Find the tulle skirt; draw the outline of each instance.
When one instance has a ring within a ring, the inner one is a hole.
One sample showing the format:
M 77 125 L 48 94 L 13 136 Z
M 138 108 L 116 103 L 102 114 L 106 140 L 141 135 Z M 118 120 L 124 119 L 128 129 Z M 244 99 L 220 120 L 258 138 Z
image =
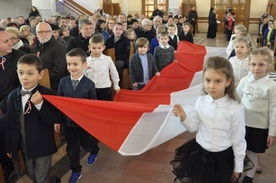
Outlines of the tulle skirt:
M 233 174 L 234 166 L 234 156 L 233 152 L 232 147 L 220 152 L 209 152 L 204 149 L 197 143 L 195 139 L 193 139 L 176 149 L 175 158 L 170 162 L 173 166 L 173 172 L 176 176 L 175 182 L 188 183 L 227 183 L 231 182 L 231 178 Z

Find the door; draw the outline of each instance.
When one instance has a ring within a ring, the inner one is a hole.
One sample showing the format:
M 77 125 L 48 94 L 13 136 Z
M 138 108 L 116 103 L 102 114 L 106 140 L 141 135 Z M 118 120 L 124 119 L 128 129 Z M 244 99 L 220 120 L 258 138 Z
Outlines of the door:
M 221 21 L 220 22 L 218 26 L 218 30 L 219 32 L 223 32 L 224 30 L 224 23 L 225 15 L 226 11 L 231 10 L 235 13 L 235 25 L 240 24 L 242 24 L 246 26 L 248 30 L 249 21 L 250 7 L 251 0 L 212 0 L 211 5 L 213 7 L 217 9 L 217 20 Z

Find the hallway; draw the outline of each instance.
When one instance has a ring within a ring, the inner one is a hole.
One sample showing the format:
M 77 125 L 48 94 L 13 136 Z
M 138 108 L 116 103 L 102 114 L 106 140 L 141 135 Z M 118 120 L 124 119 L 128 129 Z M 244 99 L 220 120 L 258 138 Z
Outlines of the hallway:
M 190 139 L 195 137 L 195 135 L 186 132 L 159 146 L 139 156 L 123 156 L 100 143 L 100 149 L 97 161 L 91 168 L 86 165 L 87 153 L 82 151 L 82 157 L 81 164 L 83 165 L 82 172 L 82 177 L 79 181 L 79 183 L 172 183 L 174 179 L 174 175 L 172 172 L 172 167 L 169 162 L 173 159 L 175 149 Z M 276 183 L 276 145 L 268 150 L 264 155 L 261 155 L 261 159 L 263 170 L 262 174 L 255 174 L 254 183 Z M 52 162 L 52 175 L 61 177 L 61 183 L 67 183 L 71 173 L 69 170 L 69 160 L 66 154 L 66 144 L 63 143 L 56 154 L 54 154 Z M 216 39 L 206 39 L 206 33 L 198 33 L 194 38 L 196 44 L 199 44 L 207 46 L 220 47 L 226 47 L 228 43 L 225 40 L 224 35 L 218 33 Z M 29 183 L 30 181 L 26 175 L 18 179 L 15 175 L 12 179 L 10 183 Z M 256 40 L 256 36 L 252 36 L 252 40 Z

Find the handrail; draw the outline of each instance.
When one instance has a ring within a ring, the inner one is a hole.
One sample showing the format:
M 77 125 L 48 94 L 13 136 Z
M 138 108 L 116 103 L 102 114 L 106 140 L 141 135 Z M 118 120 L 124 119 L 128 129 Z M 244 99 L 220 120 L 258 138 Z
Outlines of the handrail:
M 75 10 L 71 8 L 65 4 L 57 0 L 56 1 L 56 11 L 60 14 L 64 16 L 69 15 L 69 14 L 76 18 L 76 19 L 83 13 L 78 12 Z
M 93 13 L 85 8 L 79 4 L 72 0 L 65 0 L 65 2 L 68 2 L 66 3 L 71 4 L 75 6 L 79 9 L 85 13 L 90 16 L 94 14 Z

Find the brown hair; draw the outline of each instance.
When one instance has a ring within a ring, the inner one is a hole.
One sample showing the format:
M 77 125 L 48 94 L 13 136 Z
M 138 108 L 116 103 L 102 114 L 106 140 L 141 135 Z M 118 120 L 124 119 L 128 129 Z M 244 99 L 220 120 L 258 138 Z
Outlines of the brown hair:
M 135 47 L 137 50 L 140 46 L 140 48 L 146 46 L 146 44 L 149 48 L 149 42 L 146 38 L 142 37 L 140 38 L 138 38 L 135 43 Z
M 257 48 L 253 50 L 252 50 L 249 55 L 249 65 L 253 57 L 257 56 L 258 55 L 263 56 L 265 61 L 268 63 L 268 72 L 270 72 L 274 69 L 273 68 L 274 59 L 267 49 L 263 48 Z
M 235 89 L 235 82 L 234 78 L 233 69 L 231 64 L 226 58 L 218 56 L 213 56 L 208 58 L 204 65 L 203 72 L 203 76 L 208 69 L 213 69 L 226 75 L 226 79 L 229 80 L 230 78 L 231 82 L 230 85 L 226 88 L 225 89 L 225 94 L 229 94 L 227 95 L 234 100 L 236 100 Z M 206 94 L 208 93 L 203 89 L 203 93 Z

